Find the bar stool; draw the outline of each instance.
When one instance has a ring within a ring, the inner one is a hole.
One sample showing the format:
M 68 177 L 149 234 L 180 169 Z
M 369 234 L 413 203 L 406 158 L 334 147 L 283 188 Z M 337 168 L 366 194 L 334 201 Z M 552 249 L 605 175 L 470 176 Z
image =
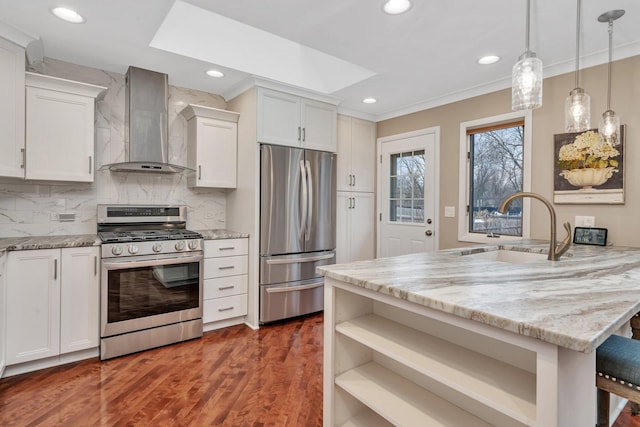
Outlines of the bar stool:
M 640 341 L 616 335 L 612 335 L 596 349 L 596 375 L 597 397 L 597 427 L 609 427 L 609 404 L 610 392 L 622 397 L 636 404 L 640 404 Z M 632 405 L 632 415 L 639 415 L 634 410 L 637 406 Z

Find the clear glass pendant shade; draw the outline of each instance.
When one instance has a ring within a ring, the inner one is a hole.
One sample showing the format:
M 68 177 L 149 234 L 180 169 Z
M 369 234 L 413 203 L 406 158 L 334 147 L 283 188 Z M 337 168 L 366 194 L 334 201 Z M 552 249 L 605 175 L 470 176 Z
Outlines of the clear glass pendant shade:
M 565 132 L 582 132 L 588 130 L 590 127 L 590 96 L 580 88 L 576 88 L 570 92 L 569 96 L 565 100 Z
M 512 107 L 513 111 L 538 108 L 542 105 L 542 85 L 543 75 L 542 77 L 543 64 L 541 60 L 535 56 L 534 52 L 525 52 L 517 63 L 513 66 L 512 73 Z
M 609 144 L 613 146 L 620 144 L 620 119 L 618 115 L 612 110 L 608 110 L 603 113 L 601 118 L 599 122 L 598 130 L 600 137 L 602 141 Z

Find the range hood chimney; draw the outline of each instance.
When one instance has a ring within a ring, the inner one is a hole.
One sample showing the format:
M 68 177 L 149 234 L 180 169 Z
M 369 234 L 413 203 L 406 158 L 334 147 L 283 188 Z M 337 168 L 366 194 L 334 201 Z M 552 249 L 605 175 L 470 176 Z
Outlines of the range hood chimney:
M 100 169 L 108 169 L 115 172 L 172 173 L 179 173 L 192 170 L 185 167 L 168 163 L 168 75 L 131 66 L 126 72 L 125 106 L 125 162 L 106 165 Z

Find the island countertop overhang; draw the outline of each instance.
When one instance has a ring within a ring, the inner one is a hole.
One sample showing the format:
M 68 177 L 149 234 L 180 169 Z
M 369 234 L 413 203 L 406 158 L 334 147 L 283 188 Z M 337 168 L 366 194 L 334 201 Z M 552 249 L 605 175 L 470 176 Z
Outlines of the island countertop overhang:
M 573 246 L 570 254 L 555 262 L 545 260 L 520 264 L 490 261 L 464 256 L 472 252 L 492 251 L 500 249 L 545 253 L 549 244 L 540 241 L 454 249 L 319 267 L 318 271 L 325 276 L 356 286 L 526 336 L 573 350 L 589 353 L 626 323 L 640 308 L 640 248 Z

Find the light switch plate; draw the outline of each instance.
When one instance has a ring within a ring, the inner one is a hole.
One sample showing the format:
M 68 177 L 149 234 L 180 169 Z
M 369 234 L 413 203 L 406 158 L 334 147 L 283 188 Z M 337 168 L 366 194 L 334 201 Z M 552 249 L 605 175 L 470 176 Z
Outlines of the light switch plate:
M 445 206 L 444 211 L 444 216 L 447 217 L 451 217 L 451 218 L 455 217 L 455 207 L 453 206 Z

